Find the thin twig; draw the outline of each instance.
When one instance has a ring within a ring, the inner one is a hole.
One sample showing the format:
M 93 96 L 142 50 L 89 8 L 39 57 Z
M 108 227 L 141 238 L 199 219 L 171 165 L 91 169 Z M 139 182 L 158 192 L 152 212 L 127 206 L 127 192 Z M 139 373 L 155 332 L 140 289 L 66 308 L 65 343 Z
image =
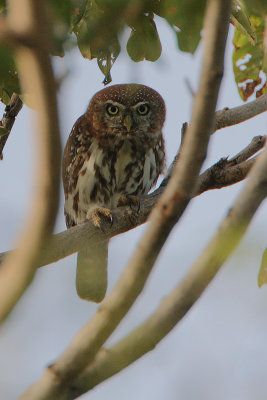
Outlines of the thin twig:
M 62 396 L 69 385 L 83 370 L 88 362 L 92 361 L 100 348 L 117 326 L 142 290 L 159 252 L 172 228 L 183 212 L 190 198 L 197 180 L 199 171 L 206 154 L 207 144 L 213 127 L 215 108 L 223 70 L 225 44 L 228 30 L 231 0 L 208 0 L 204 26 L 205 35 L 204 42 L 204 55 L 199 90 L 195 97 L 191 121 L 184 141 L 179 159 L 170 183 L 164 192 L 161 200 L 153 210 L 150 218 L 151 222 L 139 245 L 111 294 L 104 301 L 96 314 L 72 341 L 68 347 L 55 363 L 46 371 L 42 379 L 34 385 L 20 399 L 35 400 L 47 398 L 52 399 L 57 399 Z
M 37 163 L 34 183 L 35 191 L 32 203 L 29 208 L 29 214 L 16 250 L 12 251 L 5 259 L 0 272 L 0 321 L 4 320 L 32 280 L 36 267 L 37 258 L 40 252 L 40 248 L 52 231 L 56 215 L 58 202 L 60 146 L 55 85 L 48 49 L 48 23 L 45 17 L 45 10 L 41 1 L 31 0 L 8 0 L 8 6 L 9 10 L 7 20 L 3 19 L 0 31 L 5 27 L 5 34 L 0 39 L 8 42 L 10 36 L 12 42 L 14 37 L 26 36 L 33 39 L 35 45 L 29 47 L 19 42 L 15 44 L 15 55 L 20 75 L 20 79 L 23 92 L 31 94 L 37 110 L 37 132 L 34 136 L 36 140 Z
M 229 159 L 223 158 L 216 163 L 205 171 L 200 175 L 195 193 L 195 197 L 205 191 L 213 189 L 219 189 L 239 182 L 245 178 L 256 160 L 256 157 L 251 159 L 250 157 L 255 154 L 264 147 L 266 140 L 266 136 L 257 136 L 252 139 L 251 143 L 235 156 Z
M 14 93 L 13 93 L 8 104 L 5 108 L 5 112 L 1 122 L 0 124 L 2 129 L 3 128 L 7 131 L 4 136 L 0 136 L 0 160 L 4 159 L 3 158 L 3 150 L 10 133 L 15 121 L 15 119 L 22 108 L 23 104 L 18 94 Z
M 245 178 L 252 167 L 255 163 L 257 157 L 247 160 L 233 166 L 227 159 L 222 159 L 217 163 L 202 174 L 200 176 L 199 182 L 196 190 L 195 195 L 198 195 L 208 190 L 216 189 L 220 189 L 234 184 L 241 181 Z
M 233 157 L 228 160 L 230 164 L 230 162 L 234 165 L 244 161 L 247 160 L 261 149 L 266 143 L 266 136 L 260 136 L 260 135 L 254 137 L 249 145 L 244 148 L 243 150 Z

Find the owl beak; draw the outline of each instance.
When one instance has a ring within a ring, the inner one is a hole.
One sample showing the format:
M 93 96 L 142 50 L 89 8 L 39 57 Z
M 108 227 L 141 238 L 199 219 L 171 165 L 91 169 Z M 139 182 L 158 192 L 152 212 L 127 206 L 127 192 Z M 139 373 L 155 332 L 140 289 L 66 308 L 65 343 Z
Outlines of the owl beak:
M 126 115 L 125 120 L 124 118 L 123 124 L 126 128 L 128 133 L 129 131 L 130 133 L 130 131 L 132 127 L 132 119 L 130 115 L 128 115 L 130 114 Z

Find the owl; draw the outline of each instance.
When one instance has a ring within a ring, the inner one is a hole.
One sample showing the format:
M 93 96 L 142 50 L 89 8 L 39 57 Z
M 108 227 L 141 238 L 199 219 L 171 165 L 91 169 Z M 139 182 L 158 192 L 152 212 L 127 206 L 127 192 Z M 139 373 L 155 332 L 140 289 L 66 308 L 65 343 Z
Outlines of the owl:
M 77 120 L 72 129 L 64 150 L 62 171 L 65 196 L 65 212 L 66 224 L 68 228 L 89 220 L 96 226 L 101 227 L 101 222 L 105 217 L 112 221 L 112 209 L 124 204 L 136 204 L 141 196 L 145 196 L 155 184 L 164 167 L 165 161 L 165 151 L 162 130 L 166 114 L 164 101 L 158 93 L 149 87 L 138 84 L 120 84 L 108 87 L 96 93 L 91 100 L 85 113 Z M 99 245 L 89 245 L 78 253 L 76 281 L 77 292 L 80 297 L 89 301 L 99 302 L 104 298 L 107 287 L 107 267 L 108 241 Z

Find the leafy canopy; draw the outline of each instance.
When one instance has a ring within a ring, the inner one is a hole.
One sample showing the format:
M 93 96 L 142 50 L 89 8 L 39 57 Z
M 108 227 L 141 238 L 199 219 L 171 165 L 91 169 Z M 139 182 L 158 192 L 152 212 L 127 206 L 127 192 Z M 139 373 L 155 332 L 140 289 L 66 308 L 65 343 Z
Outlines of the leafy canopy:
M 160 57 L 162 50 L 162 44 L 156 27 L 160 17 L 167 22 L 177 39 L 177 44 L 180 50 L 185 52 L 194 53 L 201 39 L 206 0 L 48 0 L 46 4 L 51 22 L 52 40 L 51 54 L 55 56 L 62 56 L 77 45 L 82 56 L 90 60 L 96 58 L 98 65 L 104 76 L 104 84 L 111 82 L 111 69 L 121 51 L 120 37 L 125 28 L 131 29 L 126 47 L 128 54 L 133 61 L 138 62 L 145 60 L 153 62 Z M 236 83 L 241 97 L 244 101 L 253 93 L 260 94 L 266 91 L 266 60 L 264 63 L 263 38 L 264 26 L 263 21 L 267 11 L 267 5 L 266 0 L 234 0 L 231 22 L 235 27 L 233 58 L 233 66 Z M 0 45 L 0 97 L 3 103 L 7 104 L 13 92 L 20 93 L 19 79 L 11 50 Z M 0 12 L 5 15 L 9 12 L 5 0 L 0 0 Z

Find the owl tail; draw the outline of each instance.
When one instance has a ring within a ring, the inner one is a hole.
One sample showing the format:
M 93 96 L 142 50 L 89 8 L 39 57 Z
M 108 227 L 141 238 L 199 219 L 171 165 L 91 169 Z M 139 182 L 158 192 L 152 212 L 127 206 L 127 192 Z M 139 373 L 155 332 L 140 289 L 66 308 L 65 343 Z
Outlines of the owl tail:
M 78 295 L 83 299 L 94 302 L 98 303 L 102 301 L 105 295 L 107 287 L 107 268 L 108 246 L 108 241 L 97 245 L 91 246 L 93 247 L 88 246 L 78 253 L 77 264 L 76 283 L 76 287 Z

